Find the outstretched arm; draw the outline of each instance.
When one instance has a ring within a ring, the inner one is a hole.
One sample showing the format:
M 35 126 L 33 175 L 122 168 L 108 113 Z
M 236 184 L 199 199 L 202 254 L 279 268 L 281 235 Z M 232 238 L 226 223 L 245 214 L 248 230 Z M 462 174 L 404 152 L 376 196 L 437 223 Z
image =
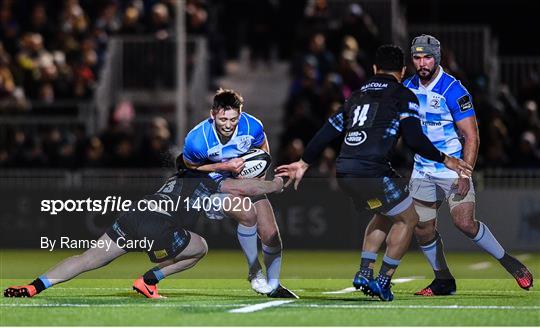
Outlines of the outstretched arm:
M 263 195 L 269 193 L 280 192 L 284 187 L 283 183 L 283 179 L 279 177 L 275 177 L 273 181 L 267 181 L 256 179 L 227 179 L 222 182 L 220 186 L 220 191 L 223 192 L 241 196 L 256 196 Z

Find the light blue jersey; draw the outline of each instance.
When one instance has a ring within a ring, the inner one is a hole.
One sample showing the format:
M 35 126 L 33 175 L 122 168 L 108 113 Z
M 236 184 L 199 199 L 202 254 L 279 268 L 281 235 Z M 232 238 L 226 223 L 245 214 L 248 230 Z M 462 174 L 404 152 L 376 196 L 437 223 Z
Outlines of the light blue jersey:
M 186 160 L 197 165 L 222 162 L 238 157 L 246 153 L 252 147 L 260 147 L 264 143 L 265 135 L 262 123 L 252 115 L 242 112 L 239 117 L 238 124 L 231 138 L 226 144 L 222 144 L 220 140 L 214 124 L 214 121 L 210 118 L 201 122 L 190 131 L 186 137 L 183 151 L 183 155 Z M 209 175 L 215 180 L 219 180 L 232 175 L 228 172 L 214 172 Z
M 455 157 L 462 158 L 462 144 L 455 123 L 461 120 L 475 115 L 471 96 L 463 85 L 457 79 L 443 71 L 442 67 L 440 67 L 439 73 L 431 83 L 425 88 L 420 82 L 417 74 L 402 82 L 405 86 L 415 93 L 419 101 L 419 113 L 422 126 L 424 133 L 435 146 L 439 150 L 447 154 Z M 452 175 L 456 175 L 443 165 L 445 164 L 429 160 L 417 154 L 416 153 L 414 170 L 427 173 L 447 173 Z

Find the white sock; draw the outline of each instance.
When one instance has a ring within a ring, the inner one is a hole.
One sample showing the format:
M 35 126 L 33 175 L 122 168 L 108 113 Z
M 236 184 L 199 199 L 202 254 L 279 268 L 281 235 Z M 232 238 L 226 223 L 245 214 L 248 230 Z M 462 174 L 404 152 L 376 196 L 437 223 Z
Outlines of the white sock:
M 257 262 L 258 264 L 258 251 L 257 242 L 258 238 L 257 233 L 257 225 L 250 227 L 245 226 L 241 224 L 238 224 L 237 231 L 237 237 L 238 239 L 247 261 L 250 271 Z
M 421 245 L 420 247 L 434 271 L 446 270 L 448 269 L 445 258 L 443 248 L 442 239 L 436 231 L 436 238 L 429 244 L 425 245 Z
M 278 287 L 280 283 L 279 281 L 281 268 L 282 250 L 281 246 L 270 247 L 263 244 L 262 246 L 264 263 L 266 268 L 268 285 L 274 290 Z
M 477 235 L 471 240 L 474 242 L 480 247 L 490 254 L 495 258 L 499 260 L 503 257 L 505 253 L 504 249 L 499 243 L 485 224 L 479 221 L 479 229 Z

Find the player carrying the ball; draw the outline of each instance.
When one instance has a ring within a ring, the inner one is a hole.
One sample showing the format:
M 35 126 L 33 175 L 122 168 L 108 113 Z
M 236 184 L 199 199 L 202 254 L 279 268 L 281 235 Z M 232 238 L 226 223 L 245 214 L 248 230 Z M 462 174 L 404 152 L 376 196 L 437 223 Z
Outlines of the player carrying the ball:
M 219 89 L 214 97 L 209 118 L 201 122 L 190 131 L 186 137 L 183 150 L 184 162 L 189 168 L 204 172 L 211 172 L 210 176 L 218 183 L 227 179 L 234 179 L 244 168 L 244 160 L 239 157 L 247 153 L 252 147 L 261 149 L 269 153 L 270 149 L 261 121 L 243 111 L 244 100 L 240 94 L 233 90 Z M 220 220 L 226 217 L 230 217 L 238 222 L 237 237 L 248 262 L 248 276 L 252 289 L 259 293 L 278 298 L 298 298 L 295 294 L 284 287 L 280 283 L 280 277 L 282 257 L 282 242 L 272 207 L 267 197 L 263 196 L 252 198 L 253 209 L 249 211 L 233 212 L 226 213 L 222 209 L 206 211 L 207 218 L 214 220 Z M 257 233 L 261 240 L 264 263 L 266 268 L 266 277 L 258 260 Z M 207 193 L 210 198 L 225 198 L 229 196 L 225 193 Z

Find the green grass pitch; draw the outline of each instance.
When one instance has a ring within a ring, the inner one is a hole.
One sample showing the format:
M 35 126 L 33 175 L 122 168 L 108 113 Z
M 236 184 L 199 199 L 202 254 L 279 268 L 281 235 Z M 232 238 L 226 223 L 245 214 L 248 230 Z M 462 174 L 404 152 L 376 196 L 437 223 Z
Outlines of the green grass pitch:
M 358 266 L 359 252 L 331 251 L 286 251 L 283 264 L 282 283 L 297 293 L 302 299 L 248 313 L 232 313 L 228 311 L 275 300 L 252 293 L 246 280 L 246 265 L 240 250 L 212 251 L 195 268 L 168 278 L 160 282 L 160 292 L 167 299 L 149 300 L 131 290 L 133 280 L 152 266 L 144 254 L 138 253 L 125 255 L 106 267 L 83 275 L 69 282 L 54 287 L 31 299 L 16 299 L 0 298 L 0 326 L 33 325 L 57 326 L 128 325 L 253 326 L 455 326 L 540 326 L 540 293 L 534 289 L 528 292 L 521 290 L 496 261 L 484 254 L 449 253 L 447 258 L 458 281 L 458 294 L 453 296 L 430 298 L 413 296 L 413 292 L 429 283 L 432 273 L 422 254 L 413 252 L 406 255 L 394 278 L 402 278 L 394 285 L 395 301 L 384 303 L 355 292 L 333 293 L 351 287 L 351 280 Z M 8 285 L 27 283 L 61 259 L 75 253 L 63 252 L 1 250 L 0 255 L 0 286 L 3 290 Z M 518 253 L 534 274 L 540 273 L 540 254 Z

